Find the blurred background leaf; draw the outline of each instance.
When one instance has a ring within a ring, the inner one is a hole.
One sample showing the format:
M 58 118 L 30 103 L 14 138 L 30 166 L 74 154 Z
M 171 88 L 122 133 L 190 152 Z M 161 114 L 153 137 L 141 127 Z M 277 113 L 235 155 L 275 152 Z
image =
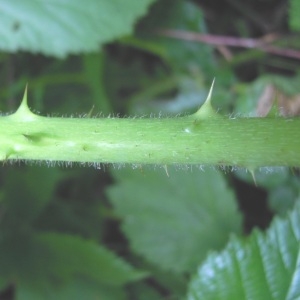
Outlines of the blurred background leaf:
M 137 253 L 144 256 L 150 261 L 164 269 L 176 272 L 190 272 L 194 270 L 196 265 L 204 259 L 210 249 L 221 249 L 226 243 L 230 233 L 241 233 L 241 217 L 237 210 L 234 194 L 228 187 L 222 175 L 215 170 L 189 172 L 170 169 L 167 177 L 164 170 L 144 170 L 141 175 L 137 170 L 124 169 L 120 171 L 115 171 L 114 175 L 117 180 L 118 184 L 108 190 L 108 194 L 118 214 L 124 219 L 123 228 L 126 235 L 129 239 L 133 250 Z
M 62 58 L 69 54 L 75 54 L 86 52 L 97 51 L 100 45 L 123 35 L 129 34 L 136 19 L 146 12 L 147 6 L 154 0 L 131 0 L 125 7 L 122 1 L 115 1 L 111 2 L 90 0 L 84 5 L 79 0 L 71 1 L 53 1 L 49 2 L 44 0 L 20 0 L 9 2 L 2 0 L 0 3 L 0 27 L 2 28 L 0 36 L 0 49 L 11 52 L 15 52 L 19 50 L 24 50 L 36 53 L 41 53 Z M 115 9 L 121 7 L 123 9 Z
M 76 289 L 78 292 L 83 293 L 89 285 L 92 288 L 91 293 L 101 293 L 101 286 L 103 286 L 103 293 L 113 292 L 113 287 L 119 287 L 130 281 L 138 280 L 144 277 L 145 273 L 136 271 L 129 265 L 117 257 L 107 250 L 93 242 L 84 240 L 74 236 L 52 233 L 45 233 L 41 234 L 32 234 L 3 238 L 1 240 L 0 262 L 1 268 L 1 278 L 8 278 L 14 281 L 18 290 L 18 295 L 19 299 L 26 299 L 30 297 L 34 299 L 51 297 L 52 300 L 61 293 L 69 294 L 68 299 L 74 291 L 71 294 L 70 287 L 72 286 L 71 281 L 83 278 L 82 285 L 78 285 Z M 51 290 L 55 289 L 58 285 L 57 293 L 52 294 Z

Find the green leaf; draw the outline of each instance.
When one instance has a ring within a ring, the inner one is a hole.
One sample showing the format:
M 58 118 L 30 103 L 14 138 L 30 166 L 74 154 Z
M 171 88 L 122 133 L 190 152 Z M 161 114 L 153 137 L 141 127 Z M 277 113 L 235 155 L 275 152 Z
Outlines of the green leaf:
M 122 288 L 116 287 L 110 287 L 91 281 L 87 280 L 83 278 L 77 278 L 63 285 L 57 283 L 55 287 L 39 285 L 40 286 L 30 285 L 19 285 L 16 294 L 16 300 L 38 300 L 42 299 L 53 300 L 61 300 L 70 299 L 74 300 L 91 299 L 119 300 L 125 300 L 126 296 Z
M 0 292 L 4 290 L 9 284 L 9 282 L 7 278 L 1 277 L 0 278 Z
M 289 25 L 292 31 L 300 31 L 300 20 L 299 18 L 300 4 L 299 0 L 289 0 Z
M 163 300 L 167 298 L 163 296 L 162 296 L 156 288 L 150 285 L 146 285 L 146 284 L 142 282 L 138 284 L 135 284 L 133 287 L 133 291 L 131 292 L 132 296 L 133 299 L 146 300 L 154 300 L 152 299 L 159 300 Z M 170 297 L 168 298 L 172 298 L 174 297 Z
M 16 288 L 20 287 L 29 293 L 35 292 L 47 294 L 47 290 L 52 290 L 59 286 L 62 290 L 67 289 L 70 282 L 79 277 L 81 277 L 90 282 L 103 285 L 107 287 L 120 287 L 126 283 L 144 278 L 146 274 L 143 272 L 134 270 L 133 267 L 106 249 L 91 241 L 74 236 L 64 234 L 48 233 L 41 233 L 39 234 L 33 234 L 10 236 L 6 237 L 0 236 L 0 282 L 16 282 Z
M 289 300 L 300 299 L 300 207 L 299 205 L 284 219 L 276 218 L 269 229 L 265 234 L 255 230 L 248 239 L 244 239 L 232 238 L 226 249 L 220 254 L 212 253 L 199 269 L 195 277 L 190 284 L 188 299 L 204 299 L 208 300 L 213 299 L 232 300 L 249 299 L 264 300 L 268 299 L 279 300 L 284 299 Z
M 116 256 L 111 252 L 93 242 L 78 237 L 67 235 L 50 233 L 48 234 L 42 234 L 38 236 L 38 241 L 47 246 L 51 254 L 50 258 L 52 261 L 52 265 L 55 267 L 56 273 L 59 269 L 59 275 L 67 278 L 71 275 L 75 274 L 82 275 L 102 283 L 115 286 L 119 286 L 131 281 L 137 280 L 144 277 L 145 273 L 136 271 L 128 264 Z
M 127 1 L 125 6 L 123 0 L 115 0 L 111 1 L 101 0 L 90 0 L 85 3 L 79 0 L 55 0 L 51 1 L 43 0 L 20 0 L 10 1 L 0 0 L 0 48 L 2 51 L 15 52 L 21 50 L 29 51 L 34 53 L 38 52 L 48 55 L 59 57 L 64 57 L 69 54 L 77 54 L 83 52 L 97 51 L 100 45 L 130 33 L 137 18 L 145 14 L 148 5 L 155 0 L 135 0 Z
M 52 168 L 31 166 L 30 168 L 11 168 L 6 171 L 3 189 L 3 193 L 4 201 L 3 199 L 4 211 L 1 222 L 1 228 L 9 231 L 22 228 L 34 221 L 49 202 L 60 179 L 67 175 L 60 170 Z
M 299 177 L 298 179 L 294 178 L 291 178 L 290 182 L 287 182 L 269 191 L 268 198 L 268 202 L 270 209 L 278 214 L 283 215 L 293 207 L 297 200 L 299 203 L 300 197 L 300 186 Z
M 195 171 L 181 171 L 172 169 L 168 170 L 169 178 L 164 170 L 142 171 L 125 169 L 114 172 L 114 176 L 118 179 L 118 184 L 108 189 L 108 194 L 118 213 L 124 220 L 123 227 L 125 233 L 129 239 L 135 252 L 145 256 L 149 261 L 158 265 L 163 269 L 181 272 L 194 270 L 210 249 L 221 249 L 226 243 L 231 232 L 241 232 L 241 217 L 237 210 L 235 198 L 232 192 L 228 187 L 222 175 L 217 170 Z
M 103 228 L 104 217 L 101 212 L 103 205 L 101 194 L 97 195 L 94 194 L 95 186 L 99 187 L 95 182 L 96 175 L 100 181 L 104 178 L 100 175 L 98 170 L 74 168 L 68 170 L 64 170 L 63 174 L 68 177 L 62 181 L 57 189 L 56 197 L 51 201 L 35 221 L 34 223 L 34 227 L 46 232 L 52 231 L 77 235 L 96 240 L 101 239 Z

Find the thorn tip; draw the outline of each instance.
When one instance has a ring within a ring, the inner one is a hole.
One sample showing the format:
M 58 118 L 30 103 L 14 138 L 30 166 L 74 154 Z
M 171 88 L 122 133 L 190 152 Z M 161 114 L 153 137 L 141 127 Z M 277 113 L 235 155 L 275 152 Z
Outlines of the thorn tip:
M 211 85 L 207 98 L 205 101 L 205 103 L 208 102 L 210 103 L 211 102 L 211 98 L 214 85 L 215 79 L 216 78 L 214 78 Z
M 23 98 L 19 107 L 15 113 L 11 116 L 25 120 L 31 120 L 38 116 L 36 116 L 34 113 L 32 113 L 28 106 L 27 98 L 28 84 L 26 84 L 24 93 Z
M 255 173 L 254 169 L 249 169 L 249 171 L 252 177 L 253 181 L 255 185 L 255 187 L 257 187 L 256 176 L 255 178 Z
M 204 103 L 203 104 L 194 115 L 201 118 L 212 117 L 218 116 L 218 115 L 213 108 L 211 104 L 212 93 L 214 85 L 215 79 L 214 77 L 208 95 Z

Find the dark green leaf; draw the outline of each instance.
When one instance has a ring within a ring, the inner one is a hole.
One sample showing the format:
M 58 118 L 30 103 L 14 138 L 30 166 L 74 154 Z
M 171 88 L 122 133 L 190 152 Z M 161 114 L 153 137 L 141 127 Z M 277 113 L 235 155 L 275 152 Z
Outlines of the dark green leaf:
M 119 286 L 131 281 L 139 279 L 145 276 L 145 273 L 136 271 L 128 264 L 106 249 L 91 241 L 85 240 L 78 237 L 67 235 L 51 233 L 47 234 L 42 234 L 37 237 L 37 239 L 40 243 L 45 245 L 50 253 L 50 260 L 52 260 L 52 266 L 55 267 L 54 271 L 62 276 L 67 278 L 71 275 L 75 274 L 82 275 L 102 283 L 115 286 Z
M 9 229 L 9 230 L 20 229 L 26 224 L 30 224 L 39 214 L 48 203 L 53 195 L 54 190 L 58 182 L 65 175 L 58 169 L 51 169 L 44 167 L 34 167 L 32 166 L 28 168 L 14 168 L 8 169 L 5 175 L 3 190 L 3 198 L 4 212 L 1 224 L 2 228 Z
M 160 294 L 159 293 L 155 288 L 149 285 L 147 285 L 143 283 L 138 283 L 140 284 L 136 285 L 133 287 L 134 289 L 131 294 L 133 294 L 133 299 L 144 300 L 154 300 L 152 299 L 159 300 L 165 300 L 165 297 Z
M 42 299 L 53 300 L 66 300 L 70 299 L 74 300 L 91 299 L 119 300 L 125 300 L 126 296 L 124 292 L 121 288 L 117 287 L 109 287 L 83 278 L 75 279 L 71 281 L 66 284 L 61 284 L 57 283 L 54 287 L 48 284 L 37 286 L 33 284 L 32 286 L 28 284 L 23 285 L 19 285 L 16 294 L 16 300 L 38 300 Z
M 103 285 L 107 287 L 119 287 L 129 282 L 141 279 L 147 275 L 143 272 L 137 271 L 131 266 L 113 253 L 91 241 L 85 240 L 78 237 L 64 234 L 48 233 L 43 233 L 39 234 L 32 234 L 11 236 L 5 237 L 1 236 L 0 243 L 0 282 L 16 282 L 16 289 L 20 285 L 24 293 L 42 293 L 47 294 L 49 289 L 53 289 L 57 286 L 60 286 L 61 290 L 66 292 L 70 288 L 70 282 L 79 277 L 87 280 L 87 282 L 83 281 L 83 288 L 92 283 Z

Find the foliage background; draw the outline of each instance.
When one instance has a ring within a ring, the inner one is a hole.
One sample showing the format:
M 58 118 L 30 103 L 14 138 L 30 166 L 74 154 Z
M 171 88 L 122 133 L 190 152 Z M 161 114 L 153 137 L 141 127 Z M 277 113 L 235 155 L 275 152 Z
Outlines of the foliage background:
M 250 173 L 240 169 L 222 170 L 212 167 L 170 166 L 167 171 L 159 166 L 126 166 L 113 165 L 83 166 L 71 163 L 30 163 L 19 162 L 13 165 L 3 163 L 0 170 L 0 299 L 166 299 L 295 299 L 299 296 L 299 226 L 299 171 L 282 168 L 269 168 L 255 171 L 256 186 Z M 286 56 L 287 48 L 299 51 L 299 1 L 275 0 L 236 1 L 130 0 L 126 5 L 121 1 L 91 1 L 84 8 L 81 1 L 52 1 L 51 5 L 41 0 L 15 1 L 9 4 L 2 0 L 0 4 L 0 46 L 1 110 L 3 114 L 15 111 L 20 102 L 25 84 L 29 83 L 30 105 L 35 112 L 51 116 L 85 116 L 93 107 L 92 116 L 101 117 L 113 114 L 123 117 L 136 115 L 153 116 L 185 114 L 195 111 L 205 99 L 212 80 L 217 78 L 212 102 L 221 115 L 253 116 L 265 113 L 270 101 L 276 97 L 285 114 L 299 115 L 300 92 L 299 59 Z M 163 28 L 239 38 L 265 38 L 274 33 L 278 35 L 274 45 L 286 50 L 283 56 L 264 51 L 259 46 L 252 48 L 217 46 L 165 36 Z M 273 218 L 277 218 L 266 235 L 262 234 Z

